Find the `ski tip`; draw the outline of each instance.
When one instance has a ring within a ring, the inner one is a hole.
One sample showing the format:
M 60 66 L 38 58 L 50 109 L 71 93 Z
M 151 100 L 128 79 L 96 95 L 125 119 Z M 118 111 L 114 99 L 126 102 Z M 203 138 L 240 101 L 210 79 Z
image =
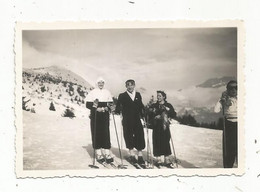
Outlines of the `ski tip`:
M 127 165 L 118 165 L 118 169 L 127 169 Z
M 99 167 L 95 165 L 89 165 L 90 168 L 99 169 Z

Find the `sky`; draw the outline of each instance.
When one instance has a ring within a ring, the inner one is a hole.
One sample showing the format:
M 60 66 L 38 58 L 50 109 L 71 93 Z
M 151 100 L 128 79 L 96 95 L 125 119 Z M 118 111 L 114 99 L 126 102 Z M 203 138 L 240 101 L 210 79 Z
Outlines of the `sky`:
M 45 67 L 55 65 L 64 67 L 78 74 L 92 84 L 95 84 L 96 79 L 101 76 L 106 80 L 106 88 L 116 95 L 125 90 L 124 83 L 127 79 L 135 79 L 137 88 L 144 87 L 149 94 L 155 94 L 155 90 L 163 90 L 170 95 L 174 95 L 174 99 L 187 100 L 199 99 L 191 97 L 194 95 L 194 86 L 200 84 L 210 78 L 229 76 L 236 77 L 237 71 L 237 32 L 235 28 L 178 28 L 172 29 L 168 28 L 166 29 L 105 29 L 71 30 L 38 30 L 23 31 L 23 67 L 28 68 Z M 184 96 L 177 92 L 181 89 L 186 91 Z M 213 90 L 208 90 L 211 95 Z

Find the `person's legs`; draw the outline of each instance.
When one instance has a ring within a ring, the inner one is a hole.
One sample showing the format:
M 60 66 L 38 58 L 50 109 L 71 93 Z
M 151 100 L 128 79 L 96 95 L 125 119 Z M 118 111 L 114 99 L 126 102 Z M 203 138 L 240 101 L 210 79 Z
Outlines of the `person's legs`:
M 171 152 L 170 141 L 171 138 L 170 133 L 169 126 L 165 129 L 167 130 L 162 130 L 162 136 L 161 140 L 162 150 L 163 155 L 168 156 L 172 154 Z
M 134 147 L 133 129 L 132 128 L 126 121 L 123 121 L 123 134 L 126 146 L 127 149 L 132 150 Z
M 230 146 L 230 162 L 228 163 L 231 163 L 227 166 L 232 167 L 233 167 L 236 159 L 237 157 L 237 150 L 238 152 L 237 147 L 238 147 L 237 144 L 237 123 L 235 122 L 229 122 L 230 130 L 230 139 L 231 137 Z
M 234 142 L 235 140 L 234 145 L 234 150 L 235 154 L 234 152 L 235 160 L 238 167 L 238 130 L 237 123 L 238 122 L 234 123 L 234 131 L 235 129 L 234 138 Z
M 152 132 L 152 140 L 153 150 L 153 154 L 156 158 L 157 157 L 161 154 L 159 153 L 160 151 L 160 140 L 159 136 L 160 137 L 158 128 L 155 126 L 154 125 Z
M 144 133 L 143 127 L 141 123 L 140 119 L 136 119 L 135 126 L 133 128 L 133 132 L 134 144 L 134 148 L 135 148 L 141 153 L 138 153 L 138 156 L 142 156 L 142 155 L 141 151 L 145 148 L 145 144 Z
M 92 145 L 94 149 L 99 149 L 103 148 L 103 141 L 106 136 L 104 136 L 104 120 L 102 116 L 102 114 L 98 113 L 94 113 L 92 114 L 91 115 L 91 131 L 92 141 Z M 96 114 L 96 118 L 95 116 Z
M 225 139 L 223 136 L 223 146 L 224 164 L 224 168 L 232 168 L 235 161 L 235 159 L 237 155 L 237 123 L 231 122 L 227 120 L 225 120 L 225 126 L 226 124 L 225 131 L 226 129 L 224 136 L 225 134 Z
M 101 134 L 100 132 L 100 136 L 102 141 L 102 148 L 106 149 L 110 149 L 111 148 L 110 135 L 109 119 L 109 114 L 110 113 L 107 112 L 103 113 L 102 123 L 101 127 L 102 126 L 103 129 Z
M 123 127 L 123 136 L 125 141 L 126 147 L 129 151 L 129 161 L 132 163 L 137 163 L 137 161 L 135 157 L 134 148 L 134 141 L 133 130 L 129 121 L 124 120 L 124 117 L 123 119 L 123 123 L 122 121 Z
M 142 151 L 145 147 L 145 143 L 143 127 L 139 118 L 137 119 L 136 120 L 135 126 L 133 130 L 134 130 L 134 145 L 138 152 L 138 164 L 143 165 L 145 164 L 145 160 L 144 162 Z

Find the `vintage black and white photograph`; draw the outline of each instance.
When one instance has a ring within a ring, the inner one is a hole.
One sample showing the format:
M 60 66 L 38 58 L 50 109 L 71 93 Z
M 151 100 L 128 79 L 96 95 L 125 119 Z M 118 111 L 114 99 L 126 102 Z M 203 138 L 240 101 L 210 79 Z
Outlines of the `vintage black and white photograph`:
M 85 24 L 81 27 L 49 27 L 39 24 L 35 27 L 21 24 L 16 36 L 16 64 L 17 86 L 16 90 L 17 142 L 17 156 L 16 160 L 18 176 L 43 176 L 53 176 L 60 171 L 64 175 L 80 176 L 99 175 L 161 175 L 182 174 L 186 175 L 203 174 L 208 175 L 226 173 L 241 173 L 244 167 L 243 124 L 243 89 L 242 60 L 239 59 L 242 54 L 240 37 L 242 33 L 239 21 L 222 24 L 194 23 L 189 27 L 189 21 L 184 25 L 155 25 L 140 23 L 136 26 L 125 22 L 123 26 L 107 25 L 103 28 L 96 24 L 94 28 Z

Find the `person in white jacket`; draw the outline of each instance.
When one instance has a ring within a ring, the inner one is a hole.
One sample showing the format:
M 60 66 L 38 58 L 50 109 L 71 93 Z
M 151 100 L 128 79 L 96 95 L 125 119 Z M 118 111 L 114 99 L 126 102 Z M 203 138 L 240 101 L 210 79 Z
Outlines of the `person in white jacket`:
M 237 81 L 232 80 L 226 85 L 227 90 L 222 93 L 221 97 L 215 106 L 215 112 L 217 113 L 222 112 L 224 117 L 223 132 L 223 164 L 224 168 L 233 168 L 234 163 L 237 158 L 237 136 L 238 138 L 237 129 Z
M 105 160 L 108 164 L 109 163 L 113 162 L 113 157 L 111 157 L 110 152 L 111 145 L 110 141 L 109 118 L 109 109 L 108 107 L 110 103 L 114 103 L 110 92 L 106 89 L 104 87 L 105 82 L 103 78 L 99 77 L 97 81 L 97 87 L 90 92 L 87 97 L 86 107 L 91 110 L 90 117 L 91 130 L 92 140 L 92 145 L 95 150 L 96 154 L 96 158 L 98 162 L 103 163 Z

